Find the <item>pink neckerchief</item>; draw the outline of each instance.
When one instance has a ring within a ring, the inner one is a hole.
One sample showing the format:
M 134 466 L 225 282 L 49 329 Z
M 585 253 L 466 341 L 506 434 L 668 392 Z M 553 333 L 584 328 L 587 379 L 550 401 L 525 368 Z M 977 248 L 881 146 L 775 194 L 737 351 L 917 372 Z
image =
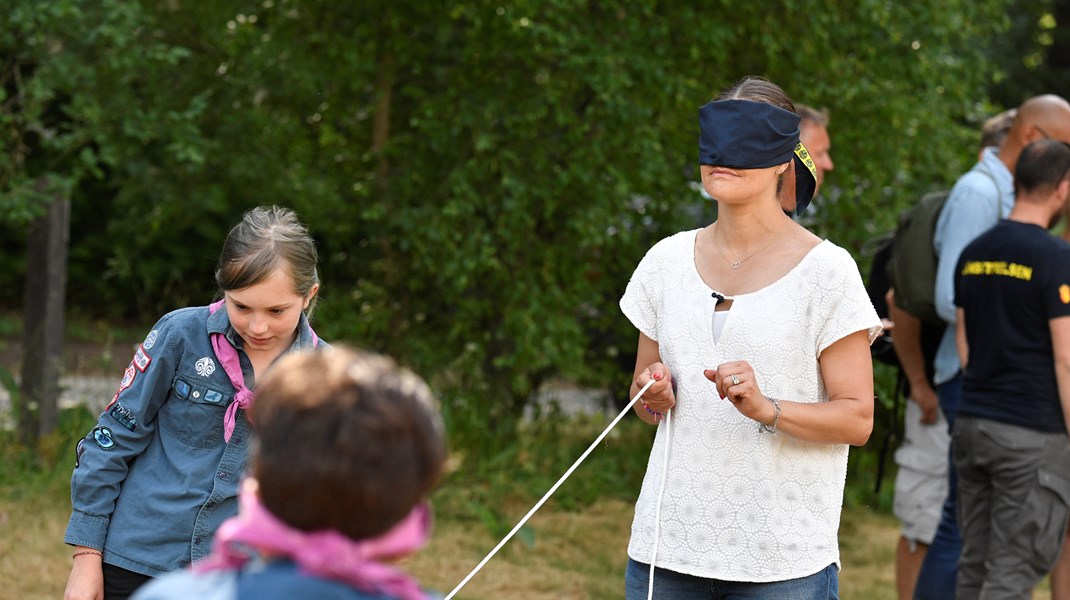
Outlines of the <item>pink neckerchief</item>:
M 409 575 L 377 561 L 384 559 L 392 559 L 415 552 L 425 544 L 430 534 L 430 511 L 426 504 L 418 504 L 404 519 L 383 535 L 376 538 L 356 541 L 334 530 L 307 532 L 292 528 L 279 520 L 260 503 L 255 480 L 247 479 L 239 495 L 240 514 L 224 522 L 215 534 L 212 554 L 193 565 L 193 571 L 199 573 L 220 570 L 238 570 L 251 559 L 247 546 L 253 546 L 258 550 L 285 555 L 295 562 L 302 573 L 347 583 L 365 592 L 385 594 L 405 600 L 427 600 L 420 586 Z
M 246 387 L 237 351 L 229 342 L 223 333 L 214 332 L 210 336 L 213 349 L 221 364 L 222 368 L 227 375 L 236 391 L 234 400 L 227 408 L 224 415 L 224 432 L 225 440 L 229 442 L 235 426 L 237 409 L 247 410 L 252 406 L 254 392 Z M 214 313 L 224 304 L 225 298 L 209 305 L 209 315 Z M 318 337 L 309 325 L 309 331 L 313 341 L 313 346 L 318 345 Z

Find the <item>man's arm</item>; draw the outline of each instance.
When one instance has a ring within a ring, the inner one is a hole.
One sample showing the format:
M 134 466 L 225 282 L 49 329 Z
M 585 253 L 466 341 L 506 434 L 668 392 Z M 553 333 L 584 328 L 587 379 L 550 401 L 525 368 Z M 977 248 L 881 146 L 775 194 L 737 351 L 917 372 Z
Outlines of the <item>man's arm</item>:
M 969 351 L 969 347 L 966 332 L 964 312 L 962 308 L 957 308 L 956 333 L 956 348 L 961 366 L 964 371 L 968 363 Z
M 1055 372 L 1060 402 L 1062 406 L 1064 418 L 1068 431 L 1070 431 L 1070 316 L 1054 318 L 1050 320 L 1049 325 L 1052 341 Z
M 894 290 L 889 290 L 886 297 L 890 316 L 895 325 L 894 335 L 892 337 L 893 347 L 910 386 L 912 399 L 922 410 L 921 422 L 925 424 L 937 423 L 938 398 L 927 377 L 921 345 L 921 320 L 898 308 L 894 301 Z

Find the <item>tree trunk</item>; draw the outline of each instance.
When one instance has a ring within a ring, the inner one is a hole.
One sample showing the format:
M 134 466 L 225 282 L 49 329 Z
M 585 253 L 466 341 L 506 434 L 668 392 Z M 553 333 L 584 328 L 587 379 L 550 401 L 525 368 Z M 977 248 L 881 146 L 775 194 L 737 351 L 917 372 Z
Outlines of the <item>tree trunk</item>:
M 21 387 L 20 428 L 24 442 L 30 444 L 54 430 L 57 424 L 62 352 L 65 320 L 65 295 L 70 224 L 70 200 L 57 192 L 49 204 L 46 214 L 35 220 L 31 225 L 28 239 L 24 304 L 23 361 L 21 375 Z M 45 186 L 48 182 L 42 181 L 38 185 Z

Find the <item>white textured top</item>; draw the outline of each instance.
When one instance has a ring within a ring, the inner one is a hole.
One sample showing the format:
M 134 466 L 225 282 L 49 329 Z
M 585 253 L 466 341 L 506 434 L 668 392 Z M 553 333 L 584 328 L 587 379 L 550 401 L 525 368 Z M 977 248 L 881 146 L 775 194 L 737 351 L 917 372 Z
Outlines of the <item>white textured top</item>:
M 667 477 L 660 511 L 661 519 L 656 566 L 705 578 L 753 582 L 779 581 L 811 575 L 839 561 L 837 537 L 847 465 L 848 445 L 806 443 L 781 433 L 760 433 L 756 422 L 742 415 L 727 401 L 719 398 L 714 384 L 705 378 L 703 370 L 734 359 L 750 362 L 764 395 L 797 402 L 829 401 L 817 360 L 824 349 L 855 331 L 867 330 L 871 342 L 881 330 L 880 322 L 864 288 L 857 266 L 847 251 L 825 240 L 814 248 L 785 276 L 761 290 L 736 296 L 719 340 L 714 342 L 711 330 L 715 299 L 695 268 L 694 246 L 697 230 L 679 233 L 657 243 L 640 262 L 619 304 L 624 313 L 639 330 L 658 343 L 662 361 L 671 368 L 677 387 L 675 408 L 671 414 L 671 443 L 666 437 L 666 422 L 659 425 L 636 507 L 628 553 L 634 560 L 649 564 L 654 546 L 655 515 L 662 478 Z M 663 470 L 665 451 L 670 452 L 667 475 Z

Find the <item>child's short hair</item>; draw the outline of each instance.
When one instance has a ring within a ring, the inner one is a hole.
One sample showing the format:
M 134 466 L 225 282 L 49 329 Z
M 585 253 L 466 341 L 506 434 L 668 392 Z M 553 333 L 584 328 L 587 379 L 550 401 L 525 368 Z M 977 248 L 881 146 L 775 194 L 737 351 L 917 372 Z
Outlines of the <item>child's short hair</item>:
M 385 357 L 336 346 L 324 350 L 298 352 L 282 357 L 258 384 L 251 416 L 258 436 L 251 469 L 259 484 L 260 497 L 265 507 L 286 524 L 306 532 L 331 528 L 355 540 L 381 535 L 405 517 L 439 480 L 446 457 L 444 426 L 428 386 L 416 375 Z

